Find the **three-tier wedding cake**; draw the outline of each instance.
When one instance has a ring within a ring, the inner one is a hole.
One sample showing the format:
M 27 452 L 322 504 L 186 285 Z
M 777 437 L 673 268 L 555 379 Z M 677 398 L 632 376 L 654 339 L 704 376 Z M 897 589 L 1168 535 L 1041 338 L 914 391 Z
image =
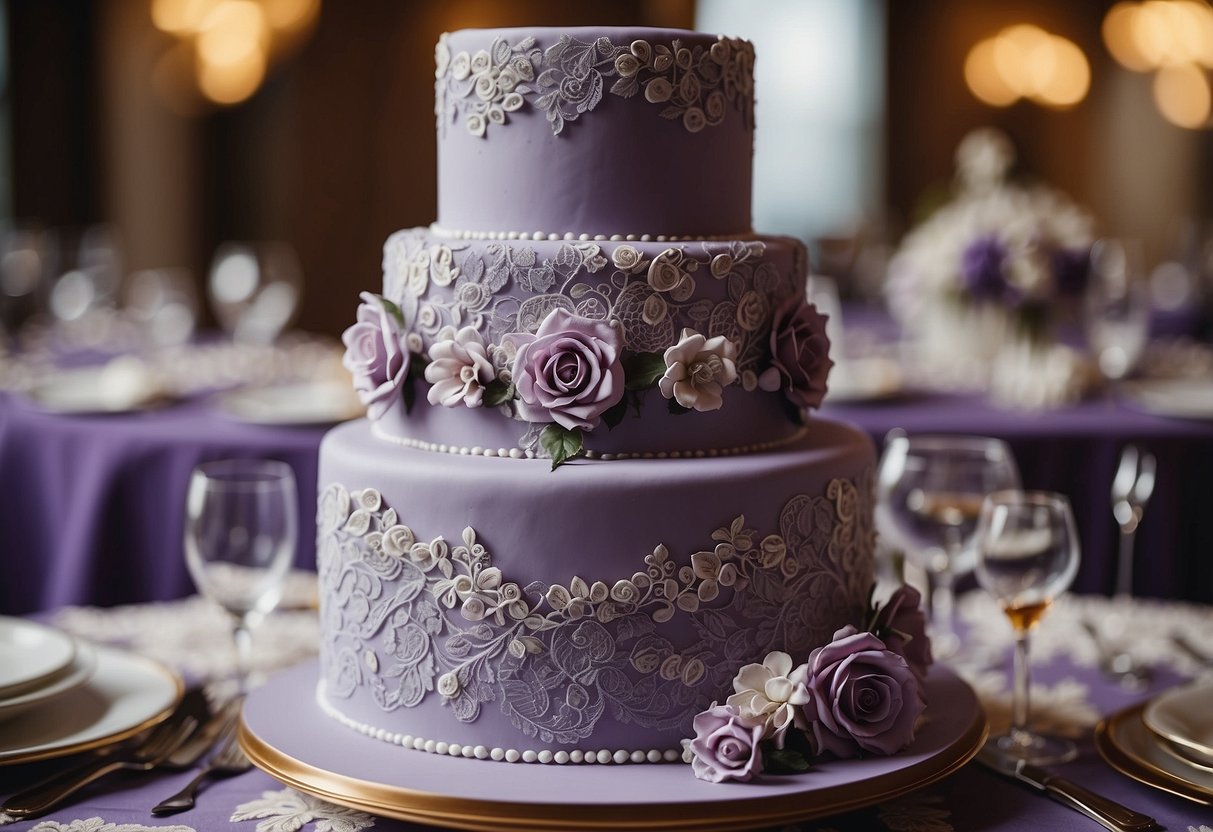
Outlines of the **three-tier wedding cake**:
M 322 623 L 320 703 L 326 713 L 364 734 L 414 750 L 492 760 L 595 763 L 679 760 L 695 714 L 727 696 L 738 669 L 780 649 L 802 661 L 842 626 L 863 621 L 873 577 L 872 445 L 856 428 L 807 415 L 821 402 L 830 365 L 822 318 L 805 300 L 807 253 L 796 239 L 758 235 L 750 229 L 754 51 L 747 41 L 661 28 L 472 29 L 442 36 L 435 53 L 440 208 L 436 225 L 396 232 L 384 246 L 382 295 L 364 294 L 356 324 L 346 332 L 347 360 L 369 416 L 331 431 L 321 447 L 318 548 Z

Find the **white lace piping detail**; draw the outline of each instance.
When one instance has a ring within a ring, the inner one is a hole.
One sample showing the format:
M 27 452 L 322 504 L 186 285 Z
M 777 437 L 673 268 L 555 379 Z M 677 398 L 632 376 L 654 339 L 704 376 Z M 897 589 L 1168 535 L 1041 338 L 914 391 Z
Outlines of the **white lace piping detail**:
M 764 442 L 720 448 L 685 450 L 630 452 L 626 451 L 614 452 L 585 451 L 585 458 L 606 461 L 633 459 L 664 459 L 709 458 L 744 455 L 763 452 L 794 443 L 805 437 L 808 428 L 801 427 L 788 436 Z M 372 434 L 378 439 L 402 446 L 430 452 L 469 456 L 479 456 L 518 459 L 533 459 L 539 456 L 531 449 L 451 445 L 389 434 L 377 423 L 372 423 Z
M 596 234 L 569 231 L 561 233 L 539 231 L 529 232 L 523 231 L 471 230 L 446 228 L 435 223 L 429 226 L 430 232 L 437 236 L 461 240 L 500 240 L 563 241 L 660 242 L 751 240 L 758 239 L 758 235 L 751 229 L 725 234 L 703 235 L 674 235 L 645 233 L 641 234 L 630 233 Z
M 492 747 L 441 741 L 389 731 L 353 719 L 343 714 L 329 702 L 324 692 L 324 681 L 317 684 L 316 699 L 323 712 L 343 725 L 371 738 L 409 749 L 446 756 L 499 761 L 550 764 L 607 764 L 677 762 L 683 761 L 682 749 L 616 750 L 602 749 L 542 750 Z

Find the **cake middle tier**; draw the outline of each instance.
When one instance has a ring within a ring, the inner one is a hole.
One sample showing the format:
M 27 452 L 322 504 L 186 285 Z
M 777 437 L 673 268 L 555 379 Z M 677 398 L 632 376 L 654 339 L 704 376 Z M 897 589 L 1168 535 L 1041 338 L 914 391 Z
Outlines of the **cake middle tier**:
M 340 426 L 327 435 L 320 450 L 318 536 L 324 705 L 331 715 L 375 737 L 430 751 L 480 747 L 533 755 L 566 752 L 667 758 L 691 732 L 692 715 L 731 693 L 731 682 L 741 665 L 761 661 L 770 650 L 787 650 L 799 663 L 846 624 L 862 625 L 874 572 L 871 492 L 874 451 L 867 436 L 850 425 L 811 418 L 806 438 L 780 451 L 722 459 L 575 461 L 552 473 L 546 461 L 443 456 L 410 449 L 386 455 L 364 420 Z
M 487 348 L 498 373 L 508 373 L 514 355 L 506 346 L 512 333 L 532 333 L 557 309 L 590 319 L 612 321 L 620 328 L 625 355 L 660 355 L 679 342 L 686 330 L 727 339 L 736 349 L 737 383 L 724 387 L 722 407 L 708 412 L 674 410 L 655 388 L 638 392 L 620 421 L 609 429 L 604 424 L 585 434 L 585 448 L 600 455 L 734 453 L 779 445 L 800 435 L 798 420 L 783 393 L 761 389 L 760 374 L 770 365 L 772 332 L 779 310 L 804 298 L 808 258 L 801 242 L 784 236 L 715 241 L 587 240 L 461 240 L 425 227 L 397 231 L 384 246 L 383 295 L 401 310 L 409 351 L 421 355 L 455 331 L 470 327 Z M 406 445 L 436 450 L 516 455 L 534 447 L 536 427 L 494 407 L 441 406 L 428 401 L 426 385 L 417 381 L 411 407 L 395 407 L 375 425 L 380 435 Z

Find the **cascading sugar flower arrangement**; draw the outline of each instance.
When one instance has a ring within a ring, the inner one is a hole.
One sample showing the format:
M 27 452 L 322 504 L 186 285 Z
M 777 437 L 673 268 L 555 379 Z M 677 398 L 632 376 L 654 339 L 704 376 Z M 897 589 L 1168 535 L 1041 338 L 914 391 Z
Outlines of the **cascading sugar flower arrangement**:
M 780 774 L 806 772 L 819 757 L 850 758 L 867 754 L 892 755 L 911 743 L 918 721 L 926 706 L 923 683 L 932 658 L 918 591 L 902 585 L 884 605 L 874 606 L 863 623 L 865 630 L 849 624 L 836 632 L 831 642 L 813 650 L 799 666 L 789 654 L 775 650 L 761 662 L 743 666 L 733 680 L 734 691 L 723 704 L 715 703 L 693 719 L 694 738 L 684 741 L 684 758 L 690 760 L 695 777 L 710 782 L 747 781 L 762 773 Z

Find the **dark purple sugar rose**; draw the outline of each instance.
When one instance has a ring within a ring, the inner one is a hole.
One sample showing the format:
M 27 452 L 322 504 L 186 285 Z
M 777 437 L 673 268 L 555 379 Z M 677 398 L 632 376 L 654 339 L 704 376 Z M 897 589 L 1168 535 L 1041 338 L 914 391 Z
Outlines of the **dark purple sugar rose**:
M 343 366 L 353 375 L 355 388 L 363 405 L 367 407 L 368 417 L 377 421 L 399 400 L 401 387 L 407 377 L 411 354 L 403 347 L 399 321 L 394 312 L 389 310 L 380 297 L 369 293 L 362 293 L 355 323 L 344 332 L 342 339 L 346 349 L 343 358 Z
M 770 340 L 772 365 L 763 375 L 760 381 L 762 388 L 768 390 L 782 389 L 791 402 L 802 409 L 819 407 L 827 391 L 827 378 L 833 363 L 829 356 L 830 343 L 825 328 L 827 317 L 821 314 L 814 305 L 799 297 L 794 297 L 785 303 L 775 312 Z
M 972 298 L 983 300 L 1001 301 L 1008 298 L 1011 288 L 1004 273 L 1004 267 L 1007 254 L 1005 246 L 996 235 L 990 234 L 975 238 L 963 251 L 961 261 L 961 274 L 964 287 Z
M 621 400 L 625 392 L 624 373 L 620 359 L 622 340 L 619 330 L 605 321 L 581 317 L 562 309 L 555 309 L 544 319 L 535 335 L 517 333 L 505 336 L 518 347 L 513 370 L 513 380 L 518 393 L 517 412 L 522 419 L 537 423 L 555 422 L 568 429 L 594 429 L 603 413 Z
M 864 751 L 888 756 L 905 747 L 913 739 L 916 721 L 925 707 L 917 677 L 902 657 L 889 649 L 874 635 L 848 626 L 836 632 L 831 643 L 816 649 L 810 655 L 808 688 L 813 700 L 803 709 L 818 752 L 828 751 L 841 758 L 854 757 Z
M 688 745 L 693 754 L 692 770 L 696 778 L 714 783 L 732 779 L 744 782 L 763 771 L 763 760 L 760 745 L 764 731 L 764 720 L 742 717 L 736 707 L 728 704 L 714 706 L 695 716 L 693 722 L 695 737 Z
M 872 630 L 885 644 L 888 649 L 904 658 L 921 683 L 928 670 L 933 661 L 930 640 L 926 633 L 926 617 L 921 607 L 921 594 L 914 588 L 903 583 L 880 609 L 873 626 Z

